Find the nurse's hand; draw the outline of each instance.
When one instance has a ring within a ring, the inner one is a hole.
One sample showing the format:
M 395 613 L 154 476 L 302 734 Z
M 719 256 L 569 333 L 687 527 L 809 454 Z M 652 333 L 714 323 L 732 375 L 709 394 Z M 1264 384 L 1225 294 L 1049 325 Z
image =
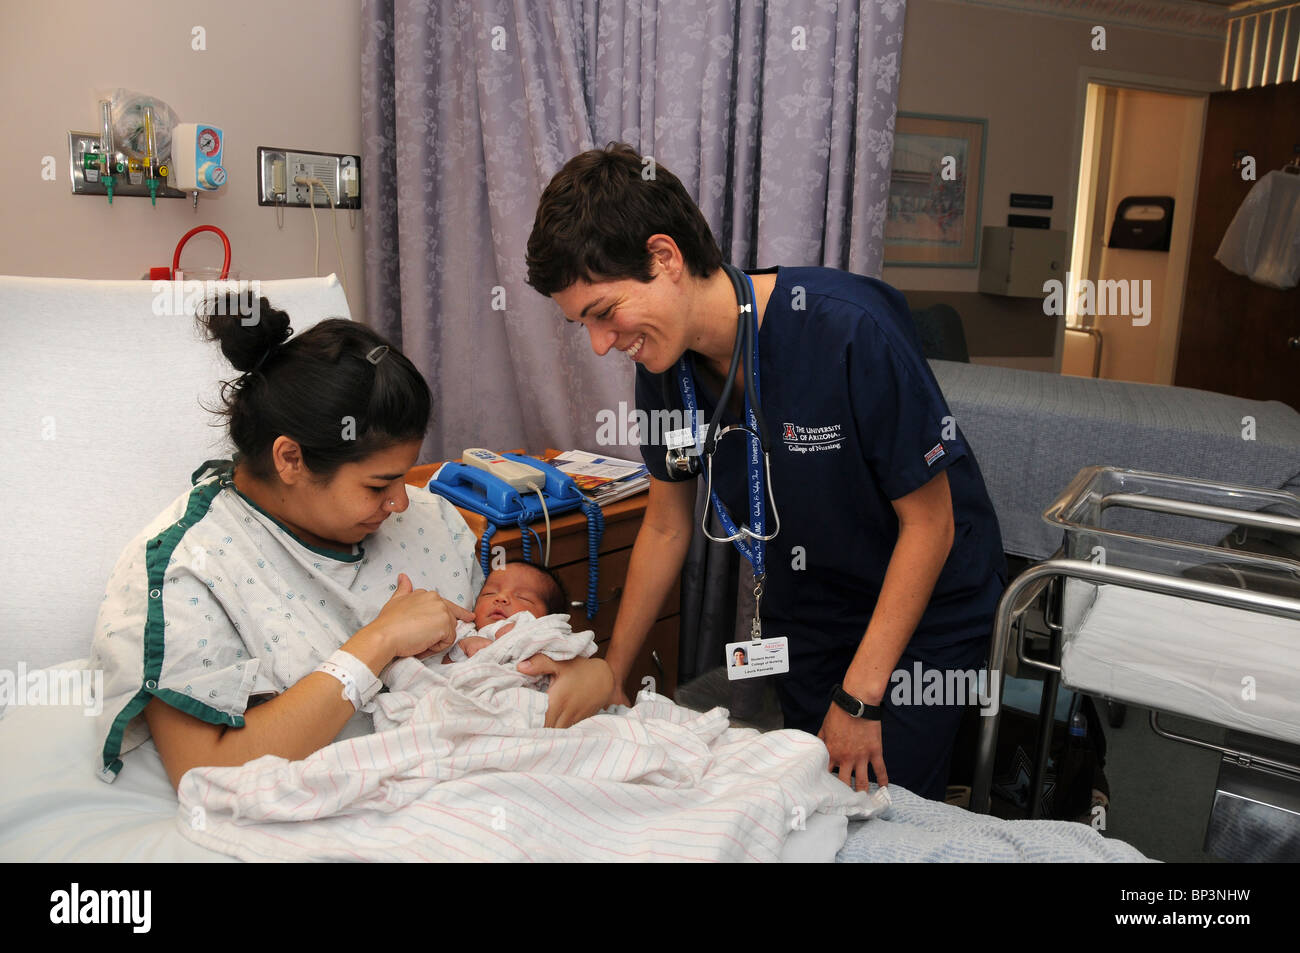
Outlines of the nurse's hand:
M 403 573 L 398 578 L 397 588 L 374 621 L 364 628 L 380 632 L 385 642 L 385 650 L 391 653 L 390 659 L 440 651 L 449 647 L 455 642 L 456 620 L 473 621 L 473 613 L 438 595 L 436 591 L 414 588 L 409 577 Z
M 831 703 L 817 736 L 826 744 L 829 756 L 828 771 L 838 769 L 838 778 L 860 792 L 868 789 L 868 766 L 874 770 L 877 782 L 881 787 L 889 784 L 884 762 L 881 722 L 854 718 L 837 705 Z
M 612 670 L 603 659 L 585 658 L 557 661 L 539 653 L 521 662 L 516 666 L 520 672 L 529 675 L 553 675 L 554 679 L 548 691 L 548 704 L 545 722 L 546 727 L 566 728 L 602 710 L 613 689 L 614 677 Z

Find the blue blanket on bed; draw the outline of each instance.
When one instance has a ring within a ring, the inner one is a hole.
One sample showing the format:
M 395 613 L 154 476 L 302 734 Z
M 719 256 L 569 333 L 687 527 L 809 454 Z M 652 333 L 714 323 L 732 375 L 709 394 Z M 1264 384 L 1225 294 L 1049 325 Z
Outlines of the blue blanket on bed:
M 1109 840 L 1087 825 L 1073 822 L 1038 820 L 1008 821 L 974 813 L 943 803 L 925 799 L 891 784 L 892 806 L 887 814 L 865 821 L 850 821 L 847 840 L 835 858 L 839 863 L 936 862 L 1143 862 L 1150 860 L 1123 841 Z
M 1114 466 L 1249 486 L 1300 491 L 1300 413 L 1282 403 L 1255 401 L 1193 389 L 1103 380 L 980 365 L 930 361 L 954 417 L 976 455 L 997 514 L 1006 552 L 1034 559 L 1048 558 L 1061 543 L 1061 531 L 1042 520 L 1042 514 L 1084 466 Z M 1214 523 L 1203 523 L 1189 531 L 1188 542 L 1216 543 Z M 1156 519 L 1153 514 L 1124 514 L 1135 532 Z

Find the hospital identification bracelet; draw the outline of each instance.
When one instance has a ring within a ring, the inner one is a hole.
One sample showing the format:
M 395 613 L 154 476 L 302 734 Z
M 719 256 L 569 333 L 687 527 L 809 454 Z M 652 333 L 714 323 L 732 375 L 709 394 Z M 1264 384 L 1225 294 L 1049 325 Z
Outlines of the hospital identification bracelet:
M 330 658 L 319 665 L 316 670 L 337 679 L 343 686 L 341 696 L 352 704 L 355 710 L 360 710 L 364 706 L 369 704 L 382 687 L 382 683 L 364 662 L 340 648 Z

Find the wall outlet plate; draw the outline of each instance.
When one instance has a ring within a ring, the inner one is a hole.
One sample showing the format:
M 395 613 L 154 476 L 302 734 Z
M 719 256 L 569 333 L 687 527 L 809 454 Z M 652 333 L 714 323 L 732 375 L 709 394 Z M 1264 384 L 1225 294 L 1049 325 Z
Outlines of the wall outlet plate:
M 361 207 L 360 193 L 354 198 L 348 197 L 341 169 L 348 168 L 355 169 L 358 183 L 360 179 L 360 158 L 355 155 L 295 150 L 276 147 L 257 147 L 258 184 L 258 204 L 264 206 L 309 207 L 309 189 L 294 182 L 296 175 L 307 175 L 320 179 L 338 208 L 357 209 Z M 276 197 L 273 187 L 273 168 L 276 161 L 285 162 L 285 195 Z M 330 201 L 320 187 L 316 185 L 314 200 L 316 207 L 330 208 Z

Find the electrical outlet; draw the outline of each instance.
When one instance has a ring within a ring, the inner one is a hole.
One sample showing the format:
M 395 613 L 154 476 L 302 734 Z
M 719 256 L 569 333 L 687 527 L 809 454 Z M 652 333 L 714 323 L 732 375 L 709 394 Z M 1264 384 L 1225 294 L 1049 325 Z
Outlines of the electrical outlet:
M 360 159 L 354 155 L 299 151 L 272 147 L 258 147 L 258 205 L 270 206 L 307 207 L 314 201 L 315 206 L 328 209 L 332 198 L 337 208 L 361 208 L 359 187 Z M 324 186 L 309 187 L 295 181 L 299 176 L 319 179 Z M 278 194 L 276 165 L 283 162 L 283 194 Z

